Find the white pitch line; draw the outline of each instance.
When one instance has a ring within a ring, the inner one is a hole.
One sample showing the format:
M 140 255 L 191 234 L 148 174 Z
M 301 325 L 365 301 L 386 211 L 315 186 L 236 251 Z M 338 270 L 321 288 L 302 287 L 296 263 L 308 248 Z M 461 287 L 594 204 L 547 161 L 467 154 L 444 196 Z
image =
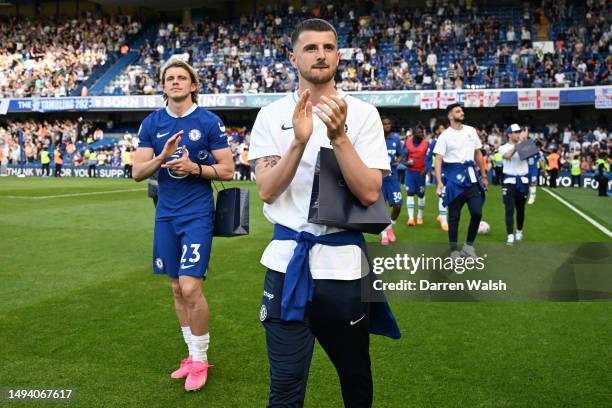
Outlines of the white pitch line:
M 554 193 L 547 188 L 542 189 L 549 194 L 554 198 L 583 218 L 602 232 L 609 237 L 612 237 L 612 232 L 602 225 L 578 209 L 570 203 L 565 200 L 555 193 Z
M 132 189 L 114 190 L 82 193 L 62 194 L 58 195 L 38 196 L 15 196 L 11 195 L 7 196 L 4 196 L 4 198 L 18 199 L 25 199 L 38 200 L 56 198 L 74 197 L 79 196 L 99 195 L 119 193 L 128 192 L 142 191 L 146 191 L 146 189 L 138 188 L 140 189 Z

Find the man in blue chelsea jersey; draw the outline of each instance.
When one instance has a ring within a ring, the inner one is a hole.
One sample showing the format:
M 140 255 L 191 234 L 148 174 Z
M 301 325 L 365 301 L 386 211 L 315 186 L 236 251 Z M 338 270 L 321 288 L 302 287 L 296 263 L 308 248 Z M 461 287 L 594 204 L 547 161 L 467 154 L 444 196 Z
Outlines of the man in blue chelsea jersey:
M 211 179 L 229 180 L 233 177 L 234 165 L 224 125 L 216 115 L 196 105 L 199 91 L 199 83 L 196 71 L 185 62 L 173 57 L 161 69 L 161 79 L 166 107 L 150 114 L 142 123 L 139 132 L 140 142 L 133 169 L 133 176 L 136 181 L 146 180 L 158 170 L 158 202 L 156 209 L 153 251 L 153 269 L 155 274 L 166 274 L 170 279 L 173 292 L 176 313 L 189 353 L 188 357 L 181 361 L 179 368 L 171 374 L 171 378 L 185 378 L 185 390 L 192 391 L 202 388 L 206 382 L 208 367 L 207 351 L 210 339 L 208 326 L 209 316 L 208 305 L 202 291 L 202 284 L 207 274 L 212 242 L 214 219 L 214 208 Z
M 400 138 L 397 134 L 391 132 L 392 126 L 392 120 L 388 117 L 382 117 L 382 121 L 387 150 L 391 168 L 391 173 L 383 178 L 382 183 L 382 193 L 387 204 L 392 207 L 391 219 L 391 223 L 386 229 L 381 232 L 381 244 L 386 245 L 396 241 L 396 237 L 392 228 L 400 214 L 403 201 L 401 188 L 397 171 L 397 167 L 405 155 Z

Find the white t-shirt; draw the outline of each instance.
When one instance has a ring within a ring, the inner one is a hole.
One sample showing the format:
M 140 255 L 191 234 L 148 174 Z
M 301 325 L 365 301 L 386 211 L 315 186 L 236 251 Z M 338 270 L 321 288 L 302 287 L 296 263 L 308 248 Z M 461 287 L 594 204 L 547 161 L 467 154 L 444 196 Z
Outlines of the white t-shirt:
M 593 133 L 596 140 L 599 142 L 600 142 L 608 137 L 607 136 L 606 132 L 596 129 Z
M 510 160 L 503 158 L 503 174 L 513 176 L 524 176 L 528 174 L 528 164 L 527 160 L 521 160 L 518 153 L 515 153 Z M 499 147 L 499 152 L 502 156 L 513 149 L 515 145 L 507 143 Z M 507 183 L 514 184 L 516 180 L 509 178 Z M 504 179 L 504 184 L 506 181 Z
M 337 228 L 309 223 L 308 216 L 314 173 L 318 153 L 321 147 L 331 148 L 326 126 L 317 116 L 313 114 L 314 130 L 305 150 L 293 180 L 284 192 L 271 204 L 264 203 L 263 211 L 266 218 L 273 224 L 277 223 L 297 231 L 307 231 L 317 236 L 341 231 Z M 389 162 L 382 124 L 378 111 L 374 106 L 339 91 L 339 95 L 345 98 L 348 105 L 346 132 L 356 151 L 367 167 L 383 170 L 386 175 L 390 170 Z M 296 91 L 268 105 L 260 110 L 252 130 L 249 157 L 250 162 L 266 156 L 283 156 L 290 146 L 294 138 L 292 127 L 292 116 L 298 96 Z M 362 278 L 362 251 L 357 245 L 334 247 L 315 244 L 310 252 L 309 259 L 311 273 L 314 279 L 352 280 Z M 295 241 L 272 240 L 260 258 L 263 265 L 275 271 L 285 272 L 296 245 Z
M 461 130 L 456 130 L 451 127 L 449 127 L 440 135 L 433 151 L 434 154 L 439 154 L 443 156 L 443 161 L 447 163 L 462 163 L 466 161 L 473 161 L 475 157 L 474 151 L 483 147 L 475 128 L 464 124 Z M 468 170 L 472 183 L 478 182 L 476 176 L 471 166 Z

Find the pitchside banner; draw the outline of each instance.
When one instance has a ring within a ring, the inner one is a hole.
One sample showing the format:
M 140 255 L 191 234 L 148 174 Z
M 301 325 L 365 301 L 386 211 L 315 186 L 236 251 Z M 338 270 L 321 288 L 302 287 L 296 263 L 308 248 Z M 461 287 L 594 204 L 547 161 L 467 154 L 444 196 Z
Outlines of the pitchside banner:
M 30 165 L 22 167 L 17 165 L 8 165 L 5 173 L 9 176 L 13 176 L 24 175 L 28 177 L 41 177 L 43 173 L 41 166 L 32 166 Z M 107 166 L 97 166 L 97 172 L 96 174 L 98 178 L 123 178 L 125 174 L 122 168 L 118 168 Z M 77 167 L 71 166 L 63 166 L 61 173 L 61 177 L 69 177 L 88 178 L 88 166 L 82 166 Z M 50 173 L 52 177 L 54 173 L 54 167 L 50 167 Z
M 18 165 L 10 165 L 6 166 L 1 166 L 0 174 L 5 174 L 9 176 L 17 176 L 23 174 L 26 176 L 42 176 L 42 168 L 38 165 L 26 165 L 23 169 Z M 122 167 L 118 168 L 107 166 L 97 166 L 97 177 L 102 178 L 124 178 L 124 172 Z M 77 167 L 71 166 L 62 166 L 62 177 L 73 177 L 88 178 L 88 170 L 87 166 L 81 166 Z M 585 173 L 581 176 L 580 185 L 583 188 L 587 188 L 597 190 L 598 184 L 594 173 Z M 569 172 L 562 172 L 557 179 L 557 183 L 559 187 L 572 187 L 572 179 Z M 607 174 L 609 180 L 608 185 L 608 190 L 612 192 L 612 172 Z M 544 185 L 546 180 L 542 175 L 539 182 Z M 52 176 L 54 172 L 53 164 L 49 169 Z
M 576 243 L 558 243 L 522 242 L 510 247 L 503 243 L 477 242 L 475 246 L 477 258 L 451 257 L 448 244 L 431 243 L 395 244 L 391 246 L 369 243 L 368 248 L 369 265 L 363 263 L 364 273 L 370 271 L 369 279 L 363 279 L 362 297 L 370 301 L 381 301 L 385 298 L 391 301 L 612 301 L 612 242 Z M 506 228 L 501 224 L 497 228 Z

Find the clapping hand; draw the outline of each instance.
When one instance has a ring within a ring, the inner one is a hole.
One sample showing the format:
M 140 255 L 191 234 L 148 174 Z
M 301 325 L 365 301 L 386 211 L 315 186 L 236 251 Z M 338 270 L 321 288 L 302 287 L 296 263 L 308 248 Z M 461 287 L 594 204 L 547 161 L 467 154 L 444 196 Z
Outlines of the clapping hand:
M 327 128 L 327 133 L 328 137 L 332 142 L 337 139 L 346 135 L 345 130 L 345 126 L 347 115 L 348 105 L 344 100 L 336 95 L 330 95 L 329 97 L 321 96 L 321 103 L 317 104 L 318 111 L 316 111 L 316 115 L 323 121 Z

